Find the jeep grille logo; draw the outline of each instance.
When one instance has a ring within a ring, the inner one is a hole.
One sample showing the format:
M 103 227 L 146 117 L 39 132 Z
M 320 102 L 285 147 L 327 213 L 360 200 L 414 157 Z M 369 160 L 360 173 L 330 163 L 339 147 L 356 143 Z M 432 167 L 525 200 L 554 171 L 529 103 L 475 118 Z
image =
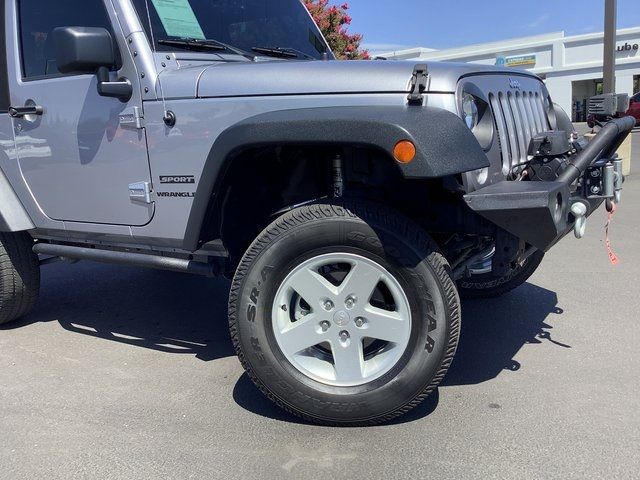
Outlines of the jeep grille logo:
M 509 84 L 511 89 L 519 89 L 521 88 L 520 81 L 516 79 L 512 78 L 509 79 Z

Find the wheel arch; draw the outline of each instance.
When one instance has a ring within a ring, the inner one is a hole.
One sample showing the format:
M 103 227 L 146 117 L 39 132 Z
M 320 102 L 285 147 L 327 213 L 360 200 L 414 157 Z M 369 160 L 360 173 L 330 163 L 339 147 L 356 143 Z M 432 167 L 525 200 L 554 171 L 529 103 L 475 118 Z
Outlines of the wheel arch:
M 184 248 L 188 250 L 197 250 L 208 215 L 218 202 L 217 193 L 233 163 L 243 158 L 242 153 L 255 148 L 298 146 L 329 148 L 360 147 L 381 153 L 405 179 L 428 179 L 441 178 L 487 167 L 490 163 L 475 138 L 458 116 L 443 109 L 430 107 L 386 106 L 366 107 L 327 107 L 276 111 L 258 115 L 244 120 L 225 130 L 215 141 L 209 153 L 198 186 L 185 233 Z M 392 155 L 393 149 L 399 140 L 411 140 L 416 146 L 416 159 L 408 164 L 401 164 L 394 161 Z

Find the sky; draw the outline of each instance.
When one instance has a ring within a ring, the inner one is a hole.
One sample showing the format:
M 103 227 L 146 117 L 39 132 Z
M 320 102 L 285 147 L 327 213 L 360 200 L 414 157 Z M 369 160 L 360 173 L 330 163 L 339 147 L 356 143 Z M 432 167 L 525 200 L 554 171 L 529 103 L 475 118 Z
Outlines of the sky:
M 559 31 L 564 31 L 568 35 L 598 32 L 603 31 L 604 19 L 604 0 L 405 0 L 348 0 L 353 21 L 350 32 L 364 34 L 364 46 L 375 53 L 419 46 L 438 49 L 461 46 Z M 640 0 L 618 0 L 618 28 L 640 26 Z

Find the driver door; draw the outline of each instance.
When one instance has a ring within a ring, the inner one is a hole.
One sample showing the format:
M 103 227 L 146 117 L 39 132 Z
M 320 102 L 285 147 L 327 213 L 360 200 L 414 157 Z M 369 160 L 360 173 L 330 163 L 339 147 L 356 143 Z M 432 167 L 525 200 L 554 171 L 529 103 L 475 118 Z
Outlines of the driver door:
M 107 28 L 116 39 L 109 11 L 110 2 L 102 0 L 66 0 L 62 2 L 47 0 L 11 0 L 6 2 L 8 20 L 7 30 L 14 29 L 13 36 L 20 61 L 10 75 L 11 106 L 18 110 L 22 107 L 31 107 L 31 113 L 17 116 L 13 119 L 19 165 L 24 179 L 43 212 L 50 218 L 63 221 L 138 226 L 147 224 L 153 216 L 153 207 L 148 198 L 140 194 L 140 188 L 150 190 L 150 175 L 145 130 L 136 126 L 136 122 L 123 120 L 142 109 L 140 86 L 135 84 L 137 75 L 126 50 L 122 49 L 120 71 L 109 74 L 115 79 L 127 73 L 135 89 L 132 97 L 126 104 L 116 98 L 109 98 L 98 95 L 96 74 L 63 75 L 57 70 L 52 32 L 55 28 L 71 26 Z

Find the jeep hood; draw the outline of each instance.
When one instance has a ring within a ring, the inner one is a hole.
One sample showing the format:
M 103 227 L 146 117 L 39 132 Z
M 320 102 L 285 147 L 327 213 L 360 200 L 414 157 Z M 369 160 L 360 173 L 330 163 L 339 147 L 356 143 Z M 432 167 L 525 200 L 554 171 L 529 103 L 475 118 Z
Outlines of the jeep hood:
M 221 62 L 163 71 L 159 78 L 165 98 L 206 98 L 275 95 L 408 93 L 415 66 L 425 63 L 401 61 L 267 61 L 263 62 Z M 473 73 L 494 73 L 525 74 L 504 68 L 483 66 L 474 64 L 462 64 L 431 62 L 428 66 L 430 77 L 429 92 L 454 92 L 458 81 L 461 77 Z

